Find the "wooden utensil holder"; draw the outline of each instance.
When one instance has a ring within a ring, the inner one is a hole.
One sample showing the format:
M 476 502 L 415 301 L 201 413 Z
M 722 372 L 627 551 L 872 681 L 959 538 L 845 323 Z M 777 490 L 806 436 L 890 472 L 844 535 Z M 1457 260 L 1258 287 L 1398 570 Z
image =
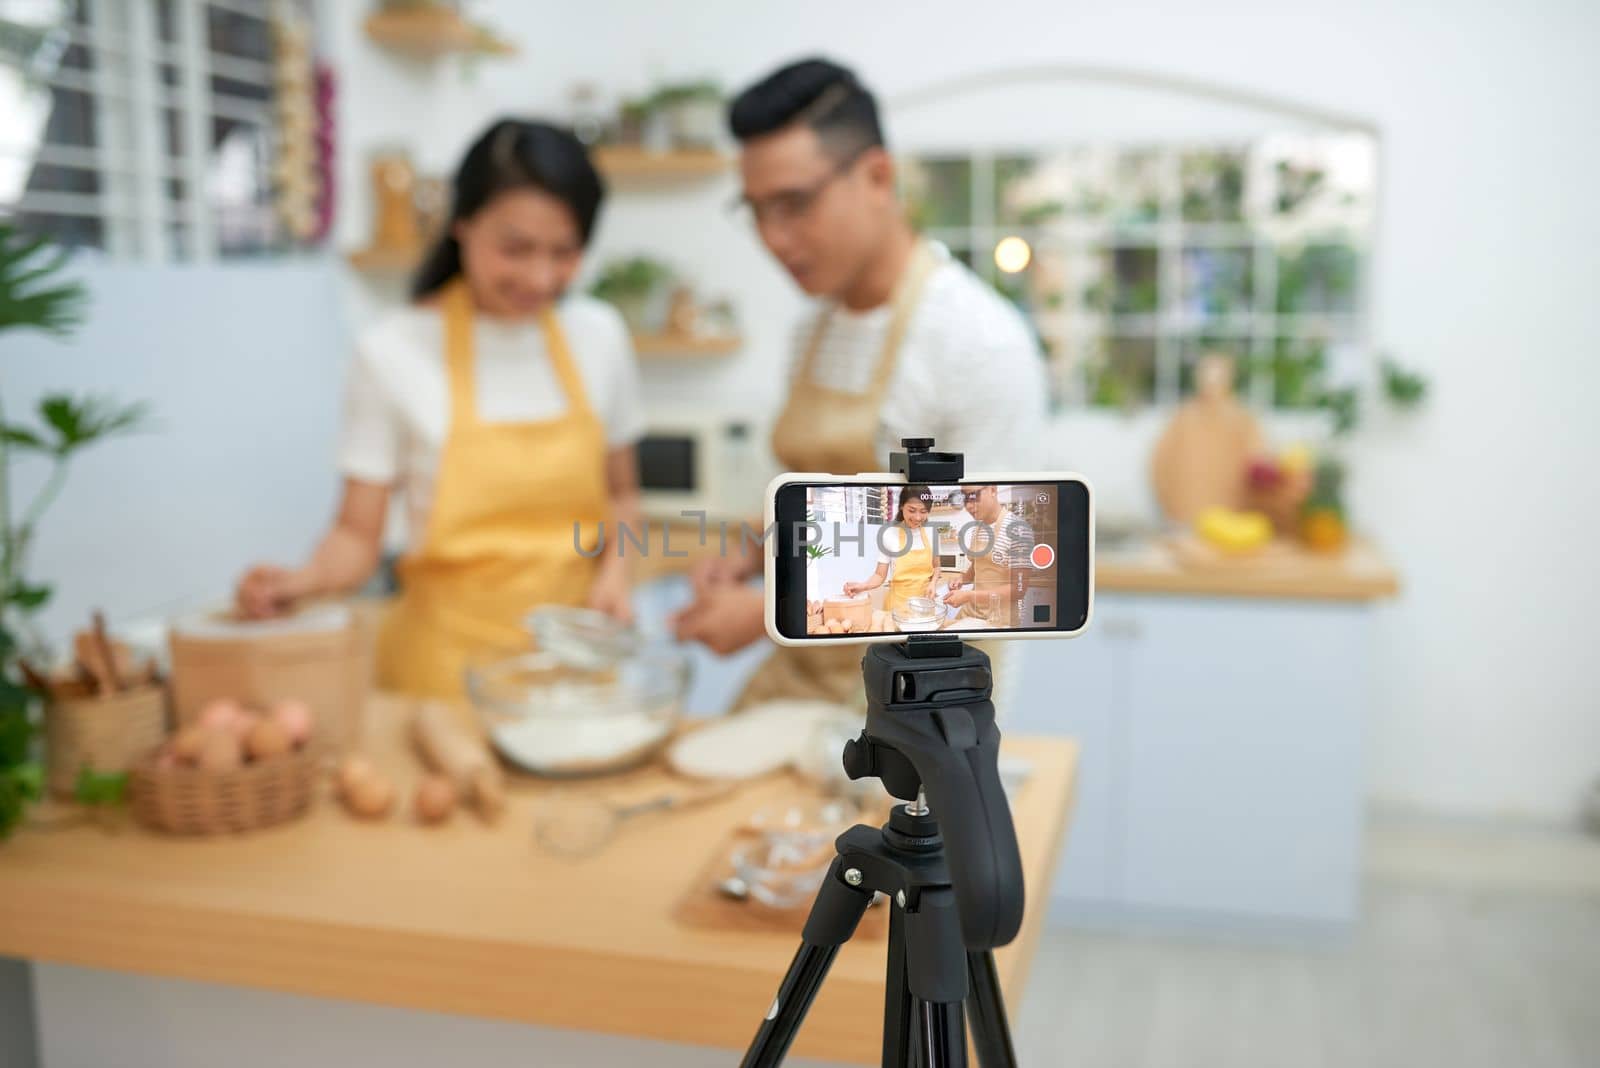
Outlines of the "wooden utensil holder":
M 142 686 L 104 696 L 93 695 L 87 686 L 68 684 L 73 692 L 61 696 L 62 684 L 55 685 L 56 696 L 46 702 L 44 715 L 48 789 L 55 797 L 72 798 L 80 772 L 85 768 L 104 773 L 127 772 L 162 741 L 167 732 L 167 693 L 163 686 Z

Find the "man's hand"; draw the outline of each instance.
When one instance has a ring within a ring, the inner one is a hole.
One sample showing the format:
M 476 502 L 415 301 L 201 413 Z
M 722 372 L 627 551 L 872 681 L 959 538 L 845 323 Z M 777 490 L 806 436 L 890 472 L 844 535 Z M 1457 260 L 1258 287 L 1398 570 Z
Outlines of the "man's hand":
M 723 583 L 712 587 L 672 618 L 672 625 L 676 639 L 698 641 L 720 655 L 727 655 L 757 640 L 764 633 L 763 616 L 764 606 L 762 590 L 741 584 Z
M 753 574 L 749 561 L 743 554 L 716 554 L 705 556 L 695 562 L 690 569 L 691 584 L 696 596 L 700 597 L 719 586 L 738 584 Z
M 945 604 L 958 608 L 972 603 L 977 595 L 973 589 L 952 589 L 945 597 Z

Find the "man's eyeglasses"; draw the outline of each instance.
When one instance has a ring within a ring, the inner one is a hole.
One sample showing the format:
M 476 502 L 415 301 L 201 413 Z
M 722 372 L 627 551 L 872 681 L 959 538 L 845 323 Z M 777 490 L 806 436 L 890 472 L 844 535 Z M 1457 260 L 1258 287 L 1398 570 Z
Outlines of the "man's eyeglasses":
M 846 157 L 837 163 L 821 178 L 808 187 L 783 191 L 758 199 L 752 199 L 740 194 L 729 203 L 728 210 L 733 216 L 750 218 L 758 225 L 765 223 L 788 224 L 806 216 L 829 185 L 850 169 L 861 157 L 865 150 Z

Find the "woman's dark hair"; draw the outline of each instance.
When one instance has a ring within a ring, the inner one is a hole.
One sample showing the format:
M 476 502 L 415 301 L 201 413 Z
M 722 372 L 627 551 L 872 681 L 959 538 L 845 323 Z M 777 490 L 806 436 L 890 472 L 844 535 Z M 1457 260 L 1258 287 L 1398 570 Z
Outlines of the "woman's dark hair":
M 926 506 L 931 508 L 932 498 L 931 492 L 926 485 L 916 484 L 908 484 L 901 489 L 895 512 L 895 522 L 904 522 L 904 507 L 912 501 L 919 500 Z
M 414 276 L 411 295 L 416 299 L 433 293 L 462 271 L 461 250 L 452 232 L 454 223 L 472 216 L 496 196 L 512 189 L 535 189 L 557 198 L 572 211 L 583 243 L 587 244 L 605 193 L 604 184 L 581 142 L 568 131 L 543 122 L 503 119 L 492 124 L 467 151 L 454 178 L 451 211 L 438 240 Z

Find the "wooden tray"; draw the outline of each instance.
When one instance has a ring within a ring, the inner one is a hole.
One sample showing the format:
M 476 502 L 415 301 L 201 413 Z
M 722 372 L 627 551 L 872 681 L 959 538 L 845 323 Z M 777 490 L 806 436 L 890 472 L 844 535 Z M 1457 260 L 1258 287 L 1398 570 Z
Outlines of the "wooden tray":
M 672 918 L 685 927 L 723 931 L 774 932 L 789 933 L 799 937 L 811 907 L 810 901 L 791 909 L 774 909 L 753 900 L 735 900 L 721 894 L 719 884 L 734 873 L 729 859 L 734 846 L 742 840 L 755 838 L 758 832 L 740 827 L 722 839 L 711 853 L 707 863 L 690 883 L 689 890 L 673 909 Z M 890 902 L 881 898 L 860 920 L 855 940 L 881 941 L 886 938 Z

